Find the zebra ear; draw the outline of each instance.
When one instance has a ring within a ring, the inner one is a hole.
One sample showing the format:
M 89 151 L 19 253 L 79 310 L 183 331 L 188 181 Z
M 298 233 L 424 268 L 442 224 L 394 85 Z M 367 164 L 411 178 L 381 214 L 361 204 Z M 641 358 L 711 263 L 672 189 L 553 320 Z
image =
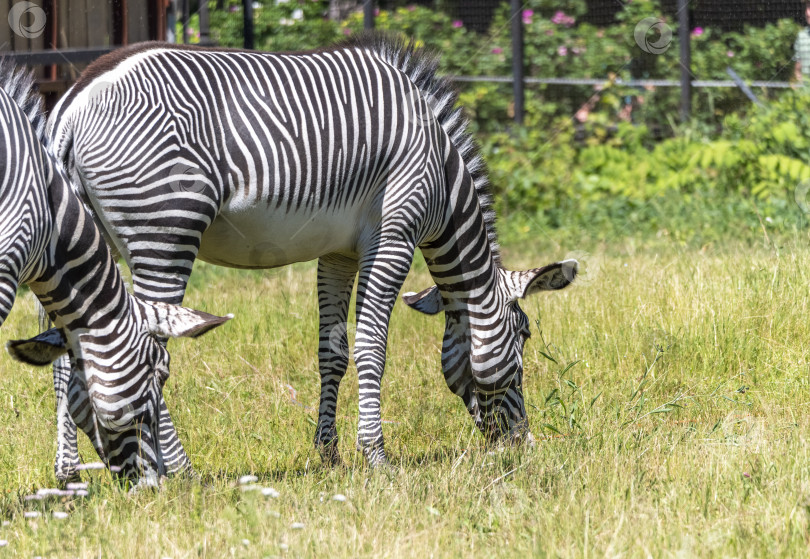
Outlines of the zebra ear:
M 437 286 L 433 286 L 418 293 L 408 292 L 401 297 L 408 306 L 416 310 L 425 314 L 432 315 L 439 313 L 443 310 L 443 302 Z
M 183 307 L 159 302 L 151 303 L 136 299 L 143 309 L 149 331 L 156 336 L 165 338 L 174 337 L 189 337 L 194 338 L 200 336 L 233 318 L 232 314 L 222 317 Z
M 540 291 L 563 289 L 573 282 L 578 272 L 578 262 L 574 260 L 566 260 L 523 272 L 513 272 L 515 291 L 515 297 L 522 298 Z
M 66 340 L 60 331 L 56 328 L 52 328 L 32 338 L 25 340 L 15 340 L 9 341 L 6 345 L 7 350 L 13 359 L 28 364 L 38 366 L 44 366 L 49 365 L 67 353 Z

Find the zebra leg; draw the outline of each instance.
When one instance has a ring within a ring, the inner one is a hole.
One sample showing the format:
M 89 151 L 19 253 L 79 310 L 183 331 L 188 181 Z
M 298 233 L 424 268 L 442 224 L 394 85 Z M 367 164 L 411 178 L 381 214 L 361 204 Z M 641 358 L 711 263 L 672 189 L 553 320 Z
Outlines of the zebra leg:
M 143 300 L 150 302 L 158 301 L 178 305 L 182 304 L 186 287 L 194 260 L 188 262 L 187 269 L 184 273 L 165 274 L 159 269 L 145 269 L 136 265 L 133 270 L 133 293 Z M 163 394 L 163 387 L 166 379 L 160 379 L 159 409 L 160 407 L 158 438 L 166 473 L 170 476 L 179 475 L 196 478 L 197 476 L 180 440 L 166 404 Z M 174 260 L 161 255 L 166 261 L 165 268 Z M 160 337 L 159 341 L 166 347 L 168 340 Z M 148 277 L 148 282 L 144 281 L 144 277 Z
M 338 436 L 335 424 L 337 401 L 339 386 L 348 366 L 349 352 L 347 322 L 348 308 L 358 266 L 357 261 L 340 255 L 327 255 L 319 259 L 317 284 L 318 288 L 319 320 L 319 350 L 318 354 L 321 383 L 319 414 L 314 443 L 320 454 L 324 463 L 334 466 L 341 464 L 341 460 L 337 446 Z
M 77 468 L 79 464 L 79 458 L 77 444 L 77 427 L 69 411 L 68 398 L 68 383 L 70 379 L 71 367 L 68 356 L 62 356 L 53 365 L 53 379 L 56 398 L 57 426 L 57 448 L 54 466 L 54 471 L 57 482 L 64 484 L 71 481 L 77 481 L 81 478 Z
M 365 258 L 361 258 L 357 297 L 357 328 L 354 353 L 359 382 L 359 419 L 357 445 L 372 467 L 382 466 L 388 463 L 385 453 L 381 419 L 381 382 L 385 365 L 388 328 L 391 313 L 402 285 L 409 271 L 413 256 L 414 246 L 408 243 L 387 240 Z
M 198 477 L 181 443 L 175 427 L 170 415 L 161 390 L 160 401 L 159 430 L 158 437 L 167 476 L 182 475 L 186 477 L 194 478 Z
M 54 463 L 54 472 L 56 480 L 60 485 L 72 481 L 80 481 L 80 476 L 77 467 L 80 463 L 78 454 L 77 439 L 77 427 L 69 411 L 67 391 L 71 373 L 71 365 L 68 356 L 63 356 L 53 363 L 53 380 L 56 403 L 57 447 Z M 43 332 L 51 328 L 51 323 L 42 305 L 37 302 L 39 328 Z

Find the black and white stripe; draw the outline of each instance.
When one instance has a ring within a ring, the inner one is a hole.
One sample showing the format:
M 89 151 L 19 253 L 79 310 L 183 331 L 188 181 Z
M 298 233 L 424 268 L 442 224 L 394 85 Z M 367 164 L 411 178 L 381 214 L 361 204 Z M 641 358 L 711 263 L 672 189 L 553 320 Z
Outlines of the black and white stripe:
M 373 34 L 331 49 L 298 54 L 272 54 L 147 43 L 117 51 L 91 65 L 57 108 L 48 125 L 52 143 L 109 236 L 132 269 L 135 293 L 148 300 L 181 303 L 195 258 L 233 267 L 265 268 L 318 258 L 319 358 L 322 385 L 316 443 L 327 461 L 337 462 L 335 420 L 337 390 L 348 364 L 346 322 L 351 291 L 358 276 L 357 329 L 354 356 L 359 375 L 360 417 L 358 444 L 373 465 L 385 461 L 380 416 L 380 384 L 384 369 L 389 316 L 418 246 L 424 253 L 437 286 L 405 300 L 415 308 L 430 312 L 447 311 L 442 365 L 449 387 L 460 397 L 490 439 L 506 434 L 519 438 L 527 431 L 522 392 L 522 350 L 529 323 L 515 301 L 533 290 L 565 287 L 577 273 L 575 261 L 524 272 L 510 272 L 501 268 L 484 165 L 477 153 L 449 82 L 436 76 L 436 60 L 402 42 Z
M 42 304 L 55 328 L 31 339 L 8 342 L 8 349 L 14 358 L 36 365 L 49 364 L 66 353 L 71 364 L 55 371 L 55 385 L 58 392 L 60 448 L 68 461 L 76 460 L 76 424 L 89 436 L 100 457 L 107 465 L 120 467 L 125 477 L 151 484 L 167 471 L 166 458 L 156 440 L 165 423 L 160 413 L 162 383 L 168 374 L 168 354 L 154 335 L 198 335 L 227 319 L 164 304 L 145 303 L 128 294 L 117 267 L 94 221 L 75 194 L 60 166 L 40 143 L 45 121 L 32 76 L 4 61 L 0 66 L 0 325 L 10 312 L 18 285 L 27 284 Z

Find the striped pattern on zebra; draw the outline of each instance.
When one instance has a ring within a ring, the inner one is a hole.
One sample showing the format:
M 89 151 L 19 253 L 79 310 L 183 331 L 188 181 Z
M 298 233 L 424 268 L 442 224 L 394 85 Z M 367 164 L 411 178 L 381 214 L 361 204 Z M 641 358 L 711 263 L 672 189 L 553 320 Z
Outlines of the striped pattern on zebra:
M 31 73 L 16 70 L 10 62 L 0 62 L 0 326 L 12 308 L 18 285 L 27 284 L 43 306 L 56 327 L 32 339 L 8 342 L 7 347 L 13 358 L 35 365 L 47 365 L 65 354 L 70 358 L 69 378 L 62 378 L 65 398 L 59 402 L 61 414 L 73 417 L 74 446 L 76 423 L 89 437 L 103 462 L 121 468 L 122 475 L 138 483 L 153 485 L 166 471 L 165 458 L 156 440 L 161 424 L 160 409 L 162 383 L 168 375 L 169 354 L 154 336 L 198 336 L 229 319 L 166 304 L 142 302 L 129 294 L 101 234 L 70 185 L 62 167 L 41 144 L 46 121 Z
M 335 417 L 338 387 L 348 367 L 346 323 L 351 292 L 357 278 L 355 361 L 359 378 L 359 424 L 356 443 L 372 465 L 386 463 L 380 415 L 380 385 L 384 370 L 390 314 L 418 246 L 423 252 L 436 286 L 404 298 L 407 304 L 425 313 L 445 312 L 446 327 L 441 362 L 448 387 L 460 397 L 487 439 L 524 439 L 529 433 L 522 391 L 522 353 L 530 323 L 516 301 L 536 291 L 564 288 L 576 277 L 577 262 L 566 261 L 519 273 L 501 268 L 485 167 L 475 148 L 450 82 L 436 76 L 437 60 L 403 41 L 372 34 L 319 52 L 279 54 L 144 43 L 113 52 L 92 64 L 58 105 L 48 123 L 52 144 L 111 240 L 132 269 L 135 294 L 148 300 L 181 303 L 194 259 L 237 268 L 270 268 L 318 258 L 320 407 L 315 442 L 325 461 L 339 463 Z

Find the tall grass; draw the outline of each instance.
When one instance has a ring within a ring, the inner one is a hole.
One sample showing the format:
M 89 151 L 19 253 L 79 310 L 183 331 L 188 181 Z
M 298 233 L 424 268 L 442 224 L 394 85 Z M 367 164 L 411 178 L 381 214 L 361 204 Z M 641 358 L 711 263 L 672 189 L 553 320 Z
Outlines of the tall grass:
M 588 274 L 577 287 L 524 301 L 523 308 L 536 324 L 525 352 L 525 387 L 531 426 L 539 442 L 534 449 L 487 449 L 461 404 L 445 387 L 439 363 L 443 319 L 417 314 L 398 303 L 393 315 L 383 393 L 383 419 L 391 472 L 369 471 L 353 447 L 357 418 L 357 385 L 353 367 L 343 381 L 337 420 L 345 469 L 325 469 L 312 445 L 318 398 L 315 268 L 311 263 L 267 272 L 242 272 L 198 264 L 185 304 L 215 313 L 236 313 L 236 319 L 199 340 L 171 341 L 172 373 L 165 392 L 183 442 L 204 484 L 171 479 L 159 493 L 125 494 L 105 472 L 86 473 L 90 496 L 71 500 L 24 501 L 24 495 L 55 483 L 51 469 L 55 431 L 50 370 L 25 367 L 0 355 L 0 518 L 0 538 L 10 542 L 0 556 L 208 557 L 323 556 L 337 557 L 520 556 L 804 556 L 810 532 L 809 379 L 810 365 L 810 250 L 796 239 L 780 247 L 671 248 L 662 243 L 644 248 L 627 241 L 582 253 Z M 572 249 L 541 240 L 534 246 L 508 244 L 503 260 L 514 267 L 538 265 L 563 257 Z M 1 330 L 3 341 L 37 333 L 31 294 L 21 294 L 11 317 Z M 279 490 L 278 499 L 240 490 L 235 480 L 243 474 L 256 474 L 259 484 Z M 418 290 L 430 284 L 424 265 L 417 261 L 404 289 Z M 86 440 L 80 440 L 83 459 L 97 459 Z M 51 517 L 53 510 L 70 512 L 66 520 Z M 37 518 L 24 518 L 25 510 L 43 513 Z

